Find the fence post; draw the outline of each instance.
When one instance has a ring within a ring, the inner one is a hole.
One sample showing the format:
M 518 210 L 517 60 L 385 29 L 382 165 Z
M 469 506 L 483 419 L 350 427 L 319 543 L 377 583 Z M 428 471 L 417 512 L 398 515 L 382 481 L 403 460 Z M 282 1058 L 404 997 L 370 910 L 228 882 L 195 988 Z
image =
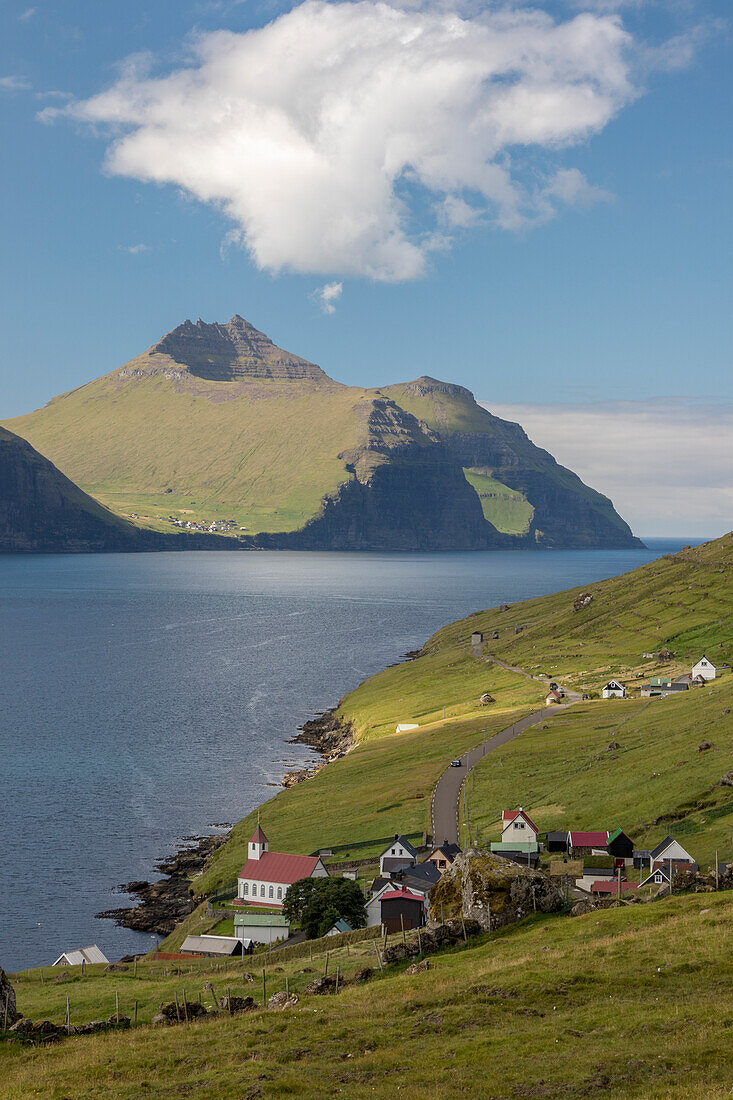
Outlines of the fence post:
M 262 972 L 262 978 L 263 1000 L 263 1008 L 266 1004 L 266 977 L 265 970 L 263 967 Z
M 329 952 L 327 949 L 326 953 L 325 962 L 324 977 L 326 977 L 328 973 L 329 956 Z
M 71 1034 L 71 1006 L 69 1003 L 69 999 L 67 996 L 66 1001 L 66 1034 L 69 1035 Z M 5 1003 L 7 1008 L 7 1000 Z
M 373 941 L 375 953 L 380 967 L 380 970 L 383 974 L 383 968 L 382 961 L 379 950 L 376 941 Z
M 133 1022 L 135 1026 L 137 1024 L 138 1010 L 138 1002 L 139 1001 L 135 1000 L 134 1005 L 134 1018 Z
M 116 1022 L 119 1023 L 119 993 L 116 989 L 115 994 L 115 1006 Z
M 335 992 L 338 993 L 339 979 L 340 972 L 340 968 L 337 964 L 336 979 Z
M 406 936 L 405 931 L 403 914 L 401 912 L 400 917 L 401 928 L 403 943 L 406 943 Z

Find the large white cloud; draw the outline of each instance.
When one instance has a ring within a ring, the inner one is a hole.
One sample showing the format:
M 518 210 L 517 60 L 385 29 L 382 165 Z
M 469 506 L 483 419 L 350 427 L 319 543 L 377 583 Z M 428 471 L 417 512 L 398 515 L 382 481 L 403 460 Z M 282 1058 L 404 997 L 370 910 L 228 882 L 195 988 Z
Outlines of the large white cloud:
M 660 399 L 643 402 L 625 401 L 584 405 L 485 405 L 495 414 L 520 423 L 535 443 L 548 449 L 560 463 L 571 468 L 591 486 L 608 495 L 636 533 L 643 535 L 716 536 L 733 529 L 733 403 L 705 404 L 686 399 Z
M 559 153 L 602 129 L 636 94 L 630 74 L 631 40 L 617 16 L 585 12 L 558 22 L 542 10 L 496 2 L 477 14 L 462 15 L 446 6 L 393 6 L 368 0 L 352 3 L 309 0 L 267 25 L 244 33 L 214 32 L 196 39 L 190 64 L 161 76 L 152 76 L 144 60 L 133 60 L 109 90 L 64 109 L 44 111 L 45 119 L 60 113 L 114 130 L 106 162 L 109 172 L 147 181 L 175 184 L 202 201 L 219 205 L 234 222 L 239 237 L 261 269 L 410 280 L 424 272 L 431 249 L 446 247 L 452 233 L 483 221 L 511 229 L 551 217 L 559 206 L 603 199 L 606 193 L 588 185 L 577 169 L 559 162 Z

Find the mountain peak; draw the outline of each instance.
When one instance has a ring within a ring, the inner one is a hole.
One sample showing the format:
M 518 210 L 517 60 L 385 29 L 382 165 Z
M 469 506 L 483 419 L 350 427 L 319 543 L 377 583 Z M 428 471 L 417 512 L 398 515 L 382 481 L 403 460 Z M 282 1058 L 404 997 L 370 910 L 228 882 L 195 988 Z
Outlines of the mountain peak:
M 167 356 L 196 376 L 211 381 L 227 381 L 263 379 L 292 381 L 296 380 L 325 381 L 327 377 L 320 367 L 278 347 L 268 337 L 236 313 L 227 323 L 208 323 L 199 318 L 194 325 L 189 318 L 169 332 L 149 349 L 148 355 L 161 354 Z

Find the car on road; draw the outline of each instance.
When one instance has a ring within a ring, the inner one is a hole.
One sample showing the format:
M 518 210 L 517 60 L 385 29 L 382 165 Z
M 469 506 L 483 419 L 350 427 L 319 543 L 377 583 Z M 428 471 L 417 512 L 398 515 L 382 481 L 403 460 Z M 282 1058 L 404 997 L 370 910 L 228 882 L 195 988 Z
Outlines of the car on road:
M 456 758 L 451 761 L 450 767 L 461 767 L 462 765 L 462 761 L 460 758 Z

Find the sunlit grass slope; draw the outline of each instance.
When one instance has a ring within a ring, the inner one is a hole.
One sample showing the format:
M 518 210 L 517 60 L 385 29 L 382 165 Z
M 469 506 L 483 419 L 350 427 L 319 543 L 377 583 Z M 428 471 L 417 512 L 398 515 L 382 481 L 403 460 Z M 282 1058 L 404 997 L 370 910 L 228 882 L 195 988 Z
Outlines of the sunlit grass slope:
M 54 399 L 40 411 L 6 422 L 85 490 L 119 513 L 135 512 L 159 521 L 171 514 L 196 522 L 233 518 L 251 532 L 296 530 L 318 512 L 322 498 L 349 478 L 342 455 L 365 444 L 370 401 L 364 391 L 331 383 L 297 382 L 219 382 L 190 377 L 180 380 L 157 372 L 121 378 L 118 371 Z
M 425 647 L 428 653 L 447 650 L 467 653 L 472 630 L 484 632 L 484 652 L 531 672 L 549 672 L 579 686 L 597 690 L 612 676 L 634 684 L 640 671 L 645 676 L 688 670 L 704 651 L 713 661 L 733 657 L 733 537 L 732 533 L 702 546 L 668 555 L 621 576 L 499 609 L 486 610 L 439 630 Z M 658 652 L 665 645 L 676 655 L 672 661 L 659 667 L 653 658 L 643 658 L 644 653 Z M 592 594 L 593 600 L 584 610 L 574 611 L 574 600 L 582 593 Z
M 349 986 L 337 997 L 303 998 L 297 1008 L 284 1013 L 260 1012 L 156 1031 L 146 1026 L 123 1034 L 65 1040 L 50 1048 L 23 1049 L 0 1043 L 0 1079 L 6 1100 L 34 1097 L 132 1100 L 193 1095 L 203 1098 L 301 1096 L 310 1100 L 347 1095 L 355 1100 L 399 1095 L 407 1100 L 459 1097 L 556 1100 L 600 1096 L 615 1100 L 707 1100 L 730 1095 L 730 1032 L 733 1022 L 729 975 L 733 908 L 728 894 L 688 897 L 595 912 L 579 918 L 560 916 L 533 919 L 490 937 L 478 946 L 460 947 L 432 958 L 429 972 L 410 977 L 393 970 L 363 986 Z M 155 998 L 170 999 L 173 989 L 211 1001 L 203 982 L 210 977 L 221 994 L 224 982 L 241 994 L 235 976 L 206 974 L 173 976 L 153 986 Z M 119 986 L 126 1008 L 133 997 L 153 999 L 141 991 L 150 980 L 116 975 L 88 981 L 106 982 L 98 1000 L 99 1016 L 110 1014 L 113 986 Z M 20 984 L 21 1008 L 42 1015 L 42 995 L 37 982 L 32 991 Z M 53 997 L 52 1019 L 64 1020 L 64 986 Z M 289 966 L 267 978 L 269 991 L 282 988 Z M 69 987 L 73 999 L 84 997 L 80 982 Z M 352 958 L 343 969 L 365 961 Z
M 439 655 L 422 664 L 420 677 L 415 674 L 413 661 L 394 667 L 364 682 L 342 702 L 341 715 L 353 724 L 359 743 L 345 758 L 327 766 L 315 777 L 275 796 L 233 828 L 230 840 L 214 856 L 206 872 L 193 885 L 197 894 L 233 884 L 246 856 L 246 845 L 258 817 L 276 850 L 308 853 L 323 847 L 364 844 L 350 852 L 355 859 L 377 854 L 394 832 L 429 831 L 432 789 L 449 760 L 479 742 L 485 729 L 489 736 L 511 722 L 511 705 L 528 710 L 537 698 L 539 687 L 514 674 L 490 668 L 465 656 L 458 663 Z M 479 695 L 489 689 L 497 702 L 487 709 L 478 706 Z M 397 723 L 419 723 L 418 730 L 396 734 Z
M 722 858 L 733 860 L 733 787 L 720 785 L 721 776 L 733 769 L 733 676 L 728 676 L 705 687 L 664 699 L 613 700 L 579 705 L 557 718 L 533 728 L 502 750 L 501 761 L 491 756 L 480 762 L 468 787 L 470 820 L 487 843 L 499 839 L 501 811 L 508 806 L 523 805 L 541 830 L 624 828 L 640 848 L 650 848 L 671 831 L 704 868 L 713 864 L 716 849 Z M 712 749 L 697 751 L 704 742 L 712 743 Z

